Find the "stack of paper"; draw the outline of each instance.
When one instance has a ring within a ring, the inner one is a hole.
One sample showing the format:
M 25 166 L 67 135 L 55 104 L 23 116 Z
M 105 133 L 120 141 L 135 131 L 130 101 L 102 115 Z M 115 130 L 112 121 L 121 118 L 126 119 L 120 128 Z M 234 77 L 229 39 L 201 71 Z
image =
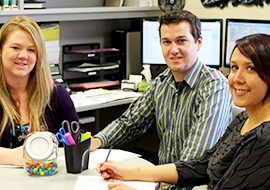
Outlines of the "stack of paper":
M 118 52 L 121 50 L 114 48 L 101 48 L 97 49 L 88 49 L 72 50 L 65 53 L 68 54 L 80 54 L 91 53 L 95 53 L 110 52 Z
M 71 67 L 65 70 L 70 71 L 83 72 L 87 72 L 103 70 L 115 69 L 119 68 L 119 64 L 117 63 L 110 63 L 98 64 L 88 63 L 84 63 L 75 67 Z
M 99 81 L 94 82 L 78 83 L 70 84 L 69 87 L 71 89 L 87 89 L 102 88 L 114 86 L 120 85 L 120 83 L 121 82 L 117 81 L 101 80 Z
M 102 89 L 91 89 L 93 90 L 82 92 L 78 92 L 77 94 L 73 94 L 72 93 L 71 98 L 76 106 L 87 105 L 95 104 L 94 105 L 98 104 L 102 104 L 119 100 L 125 99 L 134 98 L 134 99 L 140 96 L 140 94 L 135 92 L 127 92 L 120 90 L 115 90 L 105 91 Z
M 44 3 L 46 3 L 46 1 L 40 1 L 34 0 L 28 1 L 30 0 L 25 0 L 24 3 L 24 8 L 27 9 L 38 9 L 45 8 Z

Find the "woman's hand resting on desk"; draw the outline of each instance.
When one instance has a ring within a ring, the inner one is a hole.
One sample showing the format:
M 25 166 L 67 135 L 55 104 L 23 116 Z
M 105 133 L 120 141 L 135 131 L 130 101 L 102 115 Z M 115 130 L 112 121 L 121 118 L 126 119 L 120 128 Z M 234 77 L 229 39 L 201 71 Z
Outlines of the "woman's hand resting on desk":
M 22 146 L 15 148 L 11 149 L 7 148 L 0 148 L 0 153 L 1 151 L 0 158 L 0 164 L 3 165 L 8 165 L 23 166 L 23 146 Z
M 96 138 L 91 137 L 93 138 L 91 138 L 90 151 L 93 151 L 101 147 L 101 143 L 100 139 Z

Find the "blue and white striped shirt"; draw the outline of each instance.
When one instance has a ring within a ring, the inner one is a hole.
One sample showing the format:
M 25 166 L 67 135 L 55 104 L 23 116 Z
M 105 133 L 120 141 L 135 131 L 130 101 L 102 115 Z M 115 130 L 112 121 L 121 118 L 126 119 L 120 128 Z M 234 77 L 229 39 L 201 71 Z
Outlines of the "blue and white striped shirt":
M 220 71 L 208 67 L 197 60 L 182 82 L 177 87 L 172 73 L 169 68 L 159 75 L 143 93 L 137 100 L 132 103 L 122 116 L 111 123 L 103 130 L 96 135 L 101 141 L 103 147 L 113 144 L 116 145 L 132 140 L 139 136 L 147 130 L 151 122 L 156 119 L 157 130 L 160 140 L 159 150 L 158 155 L 160 164 L 170 163 L 175 162 L 180 160 L 185 161 L 195 157 L 199 157 L 206 150 L 212 147 L 222 135 L 231 120 L 232 114 L 232 99 L 227 81 Z

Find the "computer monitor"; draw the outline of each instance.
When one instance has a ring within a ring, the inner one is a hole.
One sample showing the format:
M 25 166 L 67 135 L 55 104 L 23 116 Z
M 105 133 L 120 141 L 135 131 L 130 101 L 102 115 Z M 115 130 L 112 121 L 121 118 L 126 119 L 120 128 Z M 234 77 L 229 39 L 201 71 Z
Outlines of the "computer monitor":
M 166 65 L 162 52 L 160 43 L 159 30 L 158 32 L 159 24 L 158 19 L 152 18 L 154 19 L 144 19 L 142 20 L 141 33 L 141 54 L 142 64 L 159 65 Z
M 257 20 L 237 19 L 226 19 L 226 23 L 225 42 L 224 65 L 224 67 L 230 67 L 230 58 L 232 51 L 232 50 L 235 45 L 235 41 L 247 35 L 249 35 L 257 33 L 263 33 L 270 34 L 270 20 L 266 21 L 267 20 Z
M 221 55 L 222 51 L 221 52 L 222 46 L 222 19 L 201 19 L 202 32 L 203 42 L 202 46 L 198 53 L 198 56 L 203 63 L 211 67 L 215 67 L 216 68 L 221 67 L 222 63 Z M 141 32 L 141 52 L 142 64 L 159 65 L 166 65 L 165 61 L 163 57 L 161 48 L 158 27 L 159 27 L 159 23 L 157 19 L 143 19 L 142 23 Z

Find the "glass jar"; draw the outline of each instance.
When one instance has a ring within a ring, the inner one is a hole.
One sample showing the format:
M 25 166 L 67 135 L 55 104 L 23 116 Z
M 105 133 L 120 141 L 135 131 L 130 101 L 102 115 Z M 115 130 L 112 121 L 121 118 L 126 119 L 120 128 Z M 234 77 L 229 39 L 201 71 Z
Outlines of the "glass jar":
M 29 175 L 42 176 L 46 176 L 55 174 L 57 170 L 58 142 L 55 135 L 53 133 L 49 132 L 34 132 L 28 134 L 24 142 L 23 149 L 24 169 Z

